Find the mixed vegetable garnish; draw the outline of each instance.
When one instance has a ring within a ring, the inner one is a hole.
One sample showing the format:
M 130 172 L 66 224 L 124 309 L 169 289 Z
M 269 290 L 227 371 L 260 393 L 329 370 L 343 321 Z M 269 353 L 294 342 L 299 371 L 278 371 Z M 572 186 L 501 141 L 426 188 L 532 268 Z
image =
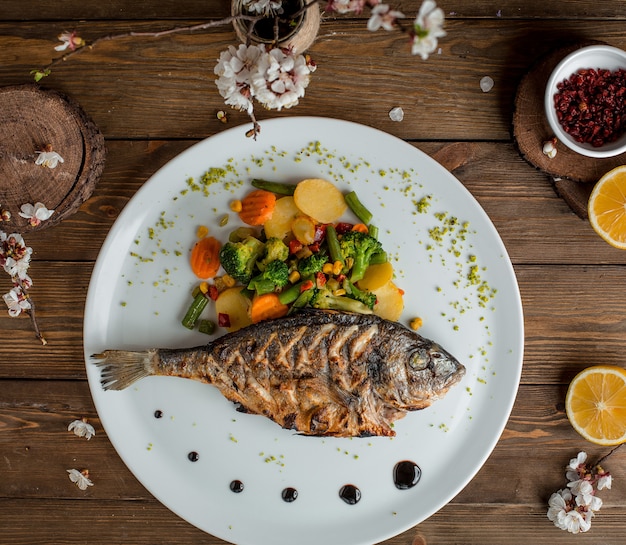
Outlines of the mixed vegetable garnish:
M 241 200 L 231 202 L 230 207 L 246 226 L 234 229 L 223 244 L 208 234 L 207 228 L 200 228 L 190 259 L 192 270 L 203 281 L 193 292 L 193 301 L 182 321 L 185 327 L 210 334 L 214 332 L 215 322 L 200 318 L 210 301 L 214 301 L 217 325 L 232 331 L 264 319 L 277 318 L 306 307 L 364 313 L 374 313 L 390 320 L 398 320 L 403 309 L 403 292 L 393 282 L 394 270 L 378 238 L 378 229 L 372 223 L 372 214 L 361 202 L 354 191 L 345 195 L 329 181 L 318 179 L 306 179 L 295 185 L 259 180 L 252 180 L 254 189 Z M 339 221 L 349 208 L 359 220 L 354 223 Z

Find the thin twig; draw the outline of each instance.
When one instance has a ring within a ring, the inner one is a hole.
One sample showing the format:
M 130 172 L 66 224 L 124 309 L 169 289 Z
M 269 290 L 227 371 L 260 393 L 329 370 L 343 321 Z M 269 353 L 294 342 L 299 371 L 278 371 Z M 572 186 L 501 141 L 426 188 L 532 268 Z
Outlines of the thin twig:
M 605 455 L 598 460 L 595 465 L 599 466 L 608 458 L 621 447 L 626 443 L 621 443 L 623 444 L 618 445 L 615 447 Z
M 116 34 L 110 34 L 95 39 L 64 54 L 42 67 L 41 71 L 44 72 L 59 64 L 84 51 L 93 49 L 102 42 L 115 40 L 132 37 L 149 38 L 160 38 L 166 36 L 185 32 L 190 33 L 226 25 L 231 24 L 237 20 L 249 21 L 254 24 L 263 17 L 256 15 L 236 15 L 213 21 L 187 26 L 176 27 L 158 31 L 132 31 Z
M 30 302 L 31 308 L 26 311 L 30 317 L 32 326 L 36 336 L 44 346 L 48 344 L 47 340 L 45 338 L 41 332 L 38 325 L 35 314 L 35 306 L 34 302 L 32 298 L 30 298 Z

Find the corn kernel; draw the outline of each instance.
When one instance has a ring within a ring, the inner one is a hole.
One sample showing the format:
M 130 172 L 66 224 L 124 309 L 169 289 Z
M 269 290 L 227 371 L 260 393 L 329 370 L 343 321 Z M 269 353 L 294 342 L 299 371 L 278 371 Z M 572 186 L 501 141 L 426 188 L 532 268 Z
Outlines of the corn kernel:
M 208 234 L 209 230 L 207 226 L 202 225 L 198 227 L 196 234 L 197 238 L 200 239 L 205 238 Z
M 242 211 L 242 204 L 241 200 L 232 200 L 229 206 L 232 211 L 236 213 L 238 213 Z
M 338 275 L 342 272 L 343 268 L 343 265 L 341 261 L 335 261 L 333 264 L 332 272 L 334 275 Z
M 301 277 L 300 273 L 296 270 L 294 270 L 289 274 L 288 279 L 291 284 L 293 284 L 299 281 Z
M 419 317 L 415 317 L 417 318 L 412 319 L 410 323 L 410 328 L 413 330 L 417 330 L 422 326 L 423 322 L 423 320 Z
M 331 293 L 335 296 L 341 296 L 346 295 L 346 290 L 342 288 L 332 291 L 334 292 Z
M 209 289 L 209 286 L 207 282 L 201 282 L 199 286 L 201 292 L 204 294 L 208 293 Z
M 235 286 L 236 282 L 234 278 L 227 274 L 226 274 L 222 277 L 223 285 L 229 288 Z
M 323 273 L 328 275 L 333 274 L 333 264 L 329 263 L 325 263 L 323 266 L 322 271 Z

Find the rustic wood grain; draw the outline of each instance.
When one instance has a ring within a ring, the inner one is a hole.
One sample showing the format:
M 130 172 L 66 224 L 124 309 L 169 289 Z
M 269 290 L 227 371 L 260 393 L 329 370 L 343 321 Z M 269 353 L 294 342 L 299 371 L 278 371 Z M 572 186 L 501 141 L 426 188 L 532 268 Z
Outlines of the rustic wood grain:
M 411 55 L 403 36 L 393 33 L 369 33 L 362 22 L 342 18 L 334 22 L 331 30 L 323 26 L 318 39 L 310 51 L 318 66 L 306 95 L 297 107 L 297 115 L 318 115 L 322 112 L 333 112 L 337 103 L 342 104 L 342 117 L 348 120 L 369 123 L 405 139 L 509 140 L 511 127 L 511 109 L 516 86 L 529 65 L 548 51 L 573 37 L 601 39 L 618 47 L 626 46 L 620 21 L 571 21 L 565 29 L 561 23 L 548 20 L 535 23 L 531 32 L 524 21 L 502 19 L 482 20 L 480 26 L 453 19 L 447 26 L 449 35 L 441 44 L 441 52 L 424 62 Z M 104 42 L 92 51 L 81 54 L 54 68 L 44 85 L 62 91 L 78 100 L 108 138 L 202 138 L 223 128 L 214 114 L 224 107 L 214 86 L 212 70 L 221 50 L 233 41 L 233 31 L 226 28 L 201 33 L 170 36 L 159 39 L 143 38 Z M 0 79 L 9 85 L 27 82 L 33 66 L 43 65 L 53 59 L 56 36 L 61 29 L 52 29 L 49 23 L 29 23 L 24 25 L 0 24 L 0 33 L 11 47 L 0 50 Z M 89 39 L 115 32 L 116 27 L 110 23 L 97 21 L 76 26 Z M 488 93 L 480 91 L 479 82 L 484 74 L 493 77 L 496 86 Z M 403 123 L 392 122 L 388 116 L 389 110 L 398 105 L 405 110 Z M 423 123 L 424 116 L 454 111 L 454 116 L 442 114 L 434 124 Z M 154 29 L 156 24 L 139 21 L 131 25 L 138 30 Z M 246 122 L 245 114 L 232 112 L 233 123 Z M 179 21 L 164 21 L 158 28 L 185 24 Z M 386 88 L 383 98 L 368 92 L 382 87 Z M 343 51 L 353 51 L 355 56 L 346 56 Z M 259 110 L 261 122 L 266 114 Z M 388 61 L 392 55 L 393 67 Z
M 299 106 L 283 113 L 257 111 L 260 119 L 297 115 L 329 116 L 368 124 L 408 141 L 449 168 L 488 213 L 508 249 L 518 280 L 524 308 L 525 354 L 520 389 L 510 419 L 494 451 L 474 479 L 446 507 L 421 524 L 384 543 L 388 545 L 503 545 L 541 544 L 622 545 L 626 531 L 626 446 L 604 464 L 615 476 L 613 489 L 601 492 L 605 505 L 594 519 L 591 532 L 574 537 L 553 527 L 546 517 L 548 496 L 565 485 L 563 467 L 581 449 L 597 459 L 607 450 L 584 441 L 572 430 L 563 411 L 566 386 L 579 369 L 604 362 L 623 366 L 626 349 L 626 302 L 619 295 L 626 282 L 626 254 L 605 244 L 563 199 L 549 176 L 529 165 L 520 155 L 512 135 L 515 93 L 521 80 L 534 63 L 566 42 L 593 39 L 626 48 L 626 2 L 530 0 L 514 4 L 493 0 L 442 1 L 448 35 L 440 41 L 441 50 L 424 62 L 410 55 L 404 35 L 365 30 L 367 15 L 325 16 L 320 34 L 310 52 L 319 66 Z M 119 458 L 99 421 L 86 380 L 82 341 L 83 313 L 91 271 L 105 237 L 124 206 L 158 168 L 201 139 L 249 121 L 243 113 L 229 111 L 229 124 L 218 122 L 215 113 L 225 108 L 214 86 L 213 67 L 220 51 L 236 39 L 231 28 L 161 38 L 111 40 L 56 66 L 41 85 L 67 94 L 80 104 L 105 135 L 108 159 L 97 188 L 75 214 L 53 228 L 26 235 L 34 251 L 31 270 L 39 323 L 50 345 L 43 347 L 35 338 L 27 319 L 12 319 L 0 310 L 0 543 L 38 545 L 187 543 L 191 545 L 224 545 L 223 541 L 198 530 L 166 509 L 145 490 Z M 88 39 L 121 32 L 161 29 L 218 19 L 229 14 L 229 3 L 216 0 L 157 0 L 146 2 L 78 0 L 1 0 L 0 5 L 0 86 L 32 83 L 30 71 L 52 61 L 58 34 L 71 29 Z M 83 493 L 70 483 L 64 471 L 71 467 L 88 468 L 96 485 Z M 86 416 L 97 430 L 90 442 L 67 431 L 68 422 Z M 393 6 L 412 16 L 421 2 L 402 0 Z M 405 110 L 404 122 L 391 122 L 387 112 L 398 105 Z M 481 92 L 478 81 L 487 74 L 496 82 L 489 93 Z M 0 295 L 10 289 L 7 275 L 0 277 Z

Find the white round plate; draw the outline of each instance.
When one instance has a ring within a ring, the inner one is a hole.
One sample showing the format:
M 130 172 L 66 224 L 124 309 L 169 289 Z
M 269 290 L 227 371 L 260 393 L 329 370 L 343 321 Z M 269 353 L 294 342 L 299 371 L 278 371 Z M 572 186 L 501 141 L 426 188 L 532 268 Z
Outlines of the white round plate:
M 523 321 L 520 297 L 513 269 L 498 233 L 479 204 L 456 178 L 418 149 L 390 135 L 365 126 L 326 118 L 292 117 L 264 121 L 257 141 L 243 136 L 248 127 L 235 127 L 196 144 L 160 169 L 131 199 L 110 231 L 95 265 L 86 303 L 84 331 L 85 358 L 90 387 L 101 422 L 118 453 L 140 482 L 169 509 L 204 531 L 237 545 L 352 545 L 377 543 L 407 530 L 442 508 L 470 481 L 491 453 L 509 417 L 520 379 L 523 351 Z M 405 291 L 404 324 L 418 315 L 424 321 L 419 333 L 440 343 L 467 367 L 466 377 L 430 408 L 410 414 L 395 424 L 396 438 L 324 438 L 299 436 L 260 416 L 241 414 L 211 386 L 180 378 L 148 377 L 122 392 L 102 391 L 99 370 L 88 356 L 106 349 L 141 349 L 151 347 L 190 347 L 208 342 L 206 335 L 184 329 L 179 322 L 191 300 L 190 290 L 198 283 L 187 263 L 198 225 L 207 225 L 213 235 L 225 240 L 238 221 L 227 205 L 249 191 L 252 177 L 292 183 L 311 177 L 329 179 L 344 191 L 355 190 L 374 217 L 384 247 L 392 257 L 398 286 Z M 396 489 L 391 475 L 396 462 L 413 460 L 423 471 L 419 484 L 407 490 Z M 357 505 L 347 505 L 338 494 L 344 484 L 356 485 L 363 495 Z M 298 490 L 297 501 L 286 503 L 280 493 L 289 486 Z M 228 484 L 239 479 L 245 487 L 242 493 L 232 493 Z M 218 224 L 227 213 L 231 218 L 224 228 Z M 190 452 L 198 453 L 197 462 L 189 461 Z

